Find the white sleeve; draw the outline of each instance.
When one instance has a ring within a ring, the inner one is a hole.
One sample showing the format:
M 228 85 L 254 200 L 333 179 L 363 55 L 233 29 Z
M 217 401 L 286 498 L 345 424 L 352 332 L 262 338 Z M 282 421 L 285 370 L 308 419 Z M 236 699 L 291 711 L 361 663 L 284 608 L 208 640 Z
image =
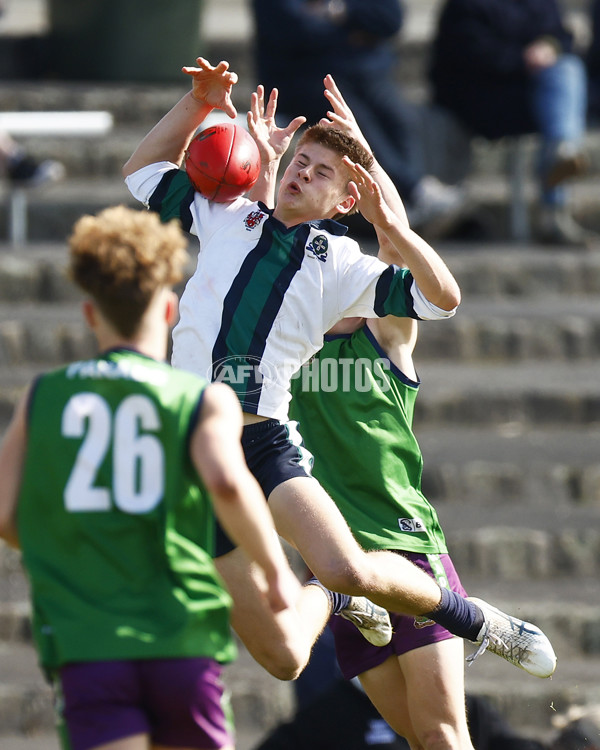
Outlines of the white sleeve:
M 432 303 L 425 297 L 415 281 L 413 280 L 411 287 L 411 293 L 413 300 L 414 311 L 421 320 L 432 320 L 449 318 L 455 315 L 457 307 L 449 311 L 438 307 Z
M 364 255 L 354 241 L 348 241 L 339 256 L 338 290 L 339 310 L 343 317 L 381 317 L 387 314 L 391 314 L 423 320 L 434 320 L 452 317 L 457 309 L 448 311 L 438 307 L 427 299 L 410 274 L 409 270 L 389 265 L 372 256 Z
M 338 257 L 340 261 L 338 272 L 338 313 L 340 317 L 377 317 L 374 309 L 376 288 L 379 278 L 388 266 L 377 258 L 362 253 L 357 243 L 349 238 L 344 238 Z
M 166 172 L 179 168 L 176 164 L 166 161 L 162 161 L 145 166 L 125 178 L 125 183 L 134 198 L 147 206 L 151 197 L 163 176 Z

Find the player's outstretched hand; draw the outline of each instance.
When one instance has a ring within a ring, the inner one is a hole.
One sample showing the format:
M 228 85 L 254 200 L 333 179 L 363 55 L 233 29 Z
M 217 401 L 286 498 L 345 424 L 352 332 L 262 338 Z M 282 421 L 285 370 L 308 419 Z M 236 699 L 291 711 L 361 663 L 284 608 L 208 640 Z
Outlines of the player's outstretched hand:
M 345 155 L 342 160 L 350 172 L 351 180 L 349 184 L 349 190 L 351 194 L 356 199 L 358 208 L 365 219 L 375 226 L 384 230 L 394 223 L 395 217 L 385 200 L 378 184 L 370 173 L 360 165 L 353 162 Z
M 258 146 L 263 164 L 278 162 L 288 148 L 294 135 L 300 126 L 306 122 L 306 118 L 301 116 L 295 118 L 284 129 L 277 126 L 275 117 L 277 108 L 278 90 L 273 88 L 265 107 L 265 93 L 263 85 L 259 85 L 256 91 L 251 94 L 251 107 L 247 114 L 248 130 L 255 140 Z
M 324 82 L 325 89 L 324 94 L 332 108 L 327 114 L 327 117 L 320 120 L 320 124 L 341 130 L 359 141 L 367 151 L 371 151 L 370 147 L 358 125 L 355 117 L 351 109 L 343 97 L 332 76 L 330 74 L 325 77 Z
M 183 67 L 182 71 L 192 77 L 192 96 L 198 101 L 222 110 L 231 118 L 235 118 L 237 113 L 231 99 L 232 88 L 239 81 L 236 73 L 229 71 L 229 63 L 225 61 L 219 62 L 216 66 L 212 66 L 208 61 L 200 57 L 196 59 L 197 67 Z

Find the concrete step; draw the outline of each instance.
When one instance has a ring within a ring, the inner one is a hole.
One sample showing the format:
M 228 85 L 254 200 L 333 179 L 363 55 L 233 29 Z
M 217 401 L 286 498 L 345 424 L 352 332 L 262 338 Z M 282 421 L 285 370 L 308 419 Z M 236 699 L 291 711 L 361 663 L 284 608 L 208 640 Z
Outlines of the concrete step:
M 77 309 L 77 305 L 82 298 L 82 294 L 67 277 L 68 253 L 66 233 L 64 239 L 52 242 L 30 243 L 23 247 L 14 247 L 6 242 L 0 244 L 0 299 L 5 303 L 9 303 L 8 310 L 16 303 L 26 305 L 30 303 L 46 305 L 57 305 L 67 311 L 68 303 L 73 305 L 72 310 Z M 198 243 L 196 238 L 190 236 L 188 245 L 190 258 L 185 274 L 190 275 L 193 270 L 198 250 Z M 105 207 L 111 186 L 98 186 L 101 195 L 98 201 L 104 204 L 98 208 Z M 142 210 L 141 204 L 135 204 Z M 176 291 L 182 291 L 180 285 Z
M 586 427 L 592 426 L 600 420 L 600 396 L 597 379 L 597 365 L 592 361 L 579 363 L 575 368 L 568 362 L 552 360 L 540 367 L 533 359 L 509 364 L 493 362 L 487 364 L 475 363 L 423 361 L 418 369 L 424 386 L 419 396 L 418 415 L 414 420 L 417 425 L 446 423 L 456 426 L 496 426 L 500 425 L 545 426 L 558 425 Z
M 79 306 L 75 305 L 68 306 L 57 304 L 43 305 L 28 304 L 15 306 L 12 310 L 2 310 L 0 305 L 0 363 L 4 365 L 15 365 L 39 363 L 45 367 L 58 366 L 70 360 L 90 357 L 94 355 L 97 349 L 93 336 L 83 321 Z
M 70 233 L 74 222 L 84 213 L 95 213 L 108 206 L 120 204 L 141 208 L 141 204 L 132 198 L 121 178 L 85 180 L 68 179 L 62 182 L 26 191 L 27 205 L 25 214 L 26 230 L 25 234 L 27 241 L 63 242 Z M 10 236 L 10 220 L 11 214 L 10 195 L 5 192 L 4 199 L 0 205 L 0 234 L 8 243 Z
M 564 360 L 569 362 L 592 361 L 600 354 L 600 299 L 570 296 L 563 299 L 537 301 L 523 300 L 518 306 L 508 301 L 486 303 L 476 300 L 463 303 L 457 316 L 440 324 L 422 324 L 417 352 L 419 361 L 512 362 L 535 360 L 539 363 Z M 0 287 L 8 286 L 6 298 L 15 297 L 19 302 L 0 303 L 0 365 L 19 364 L 29 361 L 52 364 L 91 355 L 90 336 L 81 317 L 78 295 L 56 266 L 39 267 L 40 278 L 29 275 L 30 268 L 22 269 L 29 277 L 30 285 L 10 285 L 20 268 L 18 263 L 0 271 Z M 51 296 L 59 297 L 57 301 L 36 301 Z M 63 297 L 73 298 L 73 302 L 59 301 Z M 30 302 L 20 301 L 27 296 L 33 296 Z
M 593 528 L 570 531 L 559 513 L 552 514 L 558 528 L 555 535 L 538 528 L 535 521 L 525 528 L 507 527 L 505 518 L 496 523 L 494 518 L 483 520 L 484 527 L 476 529 L 477 514 L 457 513 L 458 519 L 451 520 L 440 506 L 440 516 L 447 531 L 449 551 L 468 594 L 482 598 L 510 613 L 537 624 L 544 630 L 565 656 L 578 658 L 586 654 L 594 658 L 600 657 L 600 586 L 597 565 L 599 543 L 598 534 Z M 32 647 L 30 619 L 31 608 L 24 576 L 22 570 L 15 573 L 11 596 L 0 598 L 0 644 L 6 650 L 19 654 Z M 12 662 L 0 658 L 0 683 L 23 681 L 23 672 L 13 670 Z M 247 670 L 255 665 L 241 646 L 240 663 Z M 0 547 L 0 567 L 6 555 L 5 548 Z M 467 519 L 462 529 L 457 531 L 459 518 Z M 16 598 L 18 586 L 21 598 Z M 591 521 L 597 526 L 597 517 Z
M 575 581 L 582 577 L 598 576 L 599 570 L 598 559 L 600 539 L 597 530 L 599 512 L 568 512 L 558 509 L 542 522 L 535 514 L 528 512 L 507 514 L 499 509 L 494 513 L 489 511 L 478 513 L 459 506 L 446 509 L 438 504 L 440 520 L 445 531 L 450 551 L 459 570 L 475 570 L 482 576 L 509 581 L 517 581 L 524 577 L 529 581 L 567 579 Z M 553 522 L 555 528 L 548 528 Z
M 525 503 L 543 513 L 551 507 L 594 506 L 600 501 L 600 475 L 597 458 L 600 452 L 600 431 L 597 426 L 545 426 L 534 428 L 515 423 L 495 427 L 443 424 L 418 426 L 416 432 L 424 457 L 423 490 L 434 503 L 459 504 L 469 507 L 473 505 L 489 508 L 500 503 L 508 516 L 515 507 Z
M 518 301 L 506 298 L 488 300 L 481 297 L 465 296 L 455 317 L 440 324 L 422 324 L 419 330 L 418 359 L 476 361 L 482 360 L 506 362 L 533 359 L 539 361 L 565 358 L 570 361 L 598 357 L 600 343 L 600 302 L 596 296 L 564 293 L 559 297 L 526 298 Z
M 486 304 L 507 302 L 502 310 L 508 315 L 511 304 L 515 307 L 524 300 L 533 303 L 529 309 L 532 316 L 536 305 L 548 301 L 583 296 L 582 307 L 600 295 L 600 247 L 585 252 L 564 248 L 549 249 L 534 243 L 478 242 L 439 241 L 435 246 L 457 279 L 462 289 L 463 303 L 455 319 L 459 320 L 464 308 L 482 315 Z M 3 300 L 40 299 L 44 300 L 73 299 L 72 287 L 65 280 L 58 290 L 67 258 L 65 239 L 71 228 L 70 224 L 68 230 L 58 238 L 33 239 L 24 247 L 14 248 L 0 233 L 0 291 Z M 122 180 L 72 181 L 55 185 L 43 192 L 37 191 L 31 195 L 31 221 L 35 222 L 44 205 L 61 198 L 80 201 L 88 212 L 117 203 L 132 200 Z M 360 243 L 364 253 L 377 254 L 377 246 L 371 238 L 360 238 Z M 196 238 L 190 237 L 189 249 L 193 257 L 198 247 Z M 132 201 L 131 206 L 142 207 L 138 202 Z M 420 330 L 427 330 L 428 325 L 424 323 Z M 572 309 L 577 309 L 573 300 Z
M 500 298 L 511 300 L 516 304 L 524 297 L 537 300 L 541 298 L 554 299 L 565 294 L 597 294 L 600 290 L 600 250 L 595 247 L 588 251 L 580 251 L 564 248 L 550 248 L 534 243 L 492 242 L 435 242 L 436 247 L 457 279 L 465 301 L 477 298 L 487 301 Z
M 597 378 L 597 365 L 592 361 L 579 363 L 576 368 L 564 361 L 550 361 L 542 369 L 532 360 L 507 365 L 502 363 L 484 364 L 424 361 L 419 368 L 425 386 L 420 395 L 415 421 L 416 427 L 450 424 L 459 427 L 549 428 L 561 425 L 585 429 L 597 425 L 600 420 L 600 390 Z M 41 365 L 25 364 L 15 367 L 0 365 L 0 376 L 3 387 L 0 393 L 0 413 L 13 402 L 14 398 L 37 373 L 47 368 Z M 78 330 L 74 336 L 67 328 L 61 331 L 61 341 L 65 351 L 70 352 L 80 340 Z M 46 363 L 53 354 L 51 345 L 40 358 Z M 39 347 L 46 346 L 48 342 L 40 342 Z
M 596 676 L 600 661 L 587 659 L 566 662 L 562 661 L 551 679 L 541 680 L 527 674 L 492 655 L 485 654 L 480 657 L 482 664 L 475 663 L 466 669 L 466 689 L 487 699 L 507 718 L 513 727 L 534 739 L 549 741 L 553 734 L 551 722 L 556 713 L 562 713 L 570 706 L 598 702 L 600 695 Z

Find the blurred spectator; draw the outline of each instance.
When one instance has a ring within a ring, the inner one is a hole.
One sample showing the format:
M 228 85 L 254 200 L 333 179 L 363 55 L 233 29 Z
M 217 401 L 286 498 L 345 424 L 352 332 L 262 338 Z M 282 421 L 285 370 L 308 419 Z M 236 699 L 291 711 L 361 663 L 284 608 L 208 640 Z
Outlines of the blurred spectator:
M 279 111 L 283 117 L 305 116 L 311 125 L 326 115 L 328 103 L 323 94 L 323 78 L 331 73 L 380 163 L 393 180 L 405 203 L 412 227 L 429 237 L 438 236 L 451 228 L 462 216 L 467 206 L 466 196 L 460 187 L 443 184 L 435 176 L 423 174 L 417 109 L 403 98 L 394 77 L 397 61 L 393 41 L 402 26 L 403 12 L 401 0 L 252 0 L 256 32 L 255 47 L 258 79 L 269 92 L 273 87 L 279 89 Z
M 338 747 L 347 750 L 375 750 L 379 748 L 409 750 L 408 742 L 395 732 L 380 716 L 362 689 L 358 679 L 348 680 L 336 679 L 316 698 L 297 712 L 290 721 L 277 726 L 254 750 L 331 750 Z M 467 709 L 470 733 L 475 750 L 544 750 L 544 744 L 519 735 L 486 700 L 475 696 L 467 695 Z M 552 750 L 583 750 L 582 746 L 559 747 Z
M 567 712 L 554 718 L 552 723 L 559 730 L 550 744 L 550 750 L 600 750 L 600 704 L 593 704 L 586 706 L 571 706 Z
M 65 170 L 63 164 L 54 160 L 46 160 L 39 162 L 32 158 L 21 145 L 16 142 L 9 134 L 0 132 L 0 163 L 11 185 L 22 187 L 34 187 L 64 178 Z
M 581 149 L 586 123 L 587 86 L 584 62 L 573 52 L 573 39 L 563 22 L 557 0 L 446 0 L 441 12 L 432 52 L 431 79 L 435 103 L 450 110 L 471 132 L 491 140 L 514 135 L 537 133 L 542 137 L 537 168 L 540 196 L 539 239 L 545 243 L 578 246 L 586 245 L 591 236 L 574 222 L 568 208 L 565 181 L 582 173 L 588 163 Z
M 588 76 L 588 115 L 591 122 L 597 125 L 600 121 L 600 0 L 593 0 L 590 13 L 591 29 L 591 42 L 588 50 L 586 59 Z

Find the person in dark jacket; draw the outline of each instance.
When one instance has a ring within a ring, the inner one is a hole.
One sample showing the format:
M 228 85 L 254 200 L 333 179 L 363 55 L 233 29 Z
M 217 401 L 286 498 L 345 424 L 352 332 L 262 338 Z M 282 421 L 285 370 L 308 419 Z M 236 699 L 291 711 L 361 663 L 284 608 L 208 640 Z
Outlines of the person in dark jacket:
M 403 6 L 399 0 L 252 0 L 255 25 L 255 53 L 258 79 L 267 91 L 277 87 L 279 93 L 278 110 L 284 119 L 305 115 L 310 125 L 327 116 L 328 104 L 322 93 L 325 75 L 332 74 L 379 161 L 390 176 L 405 203 L 412 227 L 430 238 L 447 232 L 464 214 L 468 206 L 467 196 L 461 187 L 442 183 L 435 176 L 424 174 L 417 109 L 402 96 L 395 78 L 397 54 L 393 44 L 403 24 Z
M 589 237 L 572 219 L 568 211 L 565 181 L 582 173 L 587 165 L 581 146 L 586 124 L 587 84 L 584 62 L 573 52 L 573 39 L 563 22 L 557 0 L 447 0 L 441 12 L 433 46 L 430 74 L 435 102 L 451 111 L 473 133 L 492 140 L 508 136 L 536 133 L 542 138 L 538 166 L 540 197 L 539 238 L 548 244 L 586 245 Z
M 587 52 L 586 61 L 588 77 L 588 118 L 597 126 L 600 122 L 600 0 L 594 0 L 591 7 L 590 15 L 592 35 L 590 46 Z

